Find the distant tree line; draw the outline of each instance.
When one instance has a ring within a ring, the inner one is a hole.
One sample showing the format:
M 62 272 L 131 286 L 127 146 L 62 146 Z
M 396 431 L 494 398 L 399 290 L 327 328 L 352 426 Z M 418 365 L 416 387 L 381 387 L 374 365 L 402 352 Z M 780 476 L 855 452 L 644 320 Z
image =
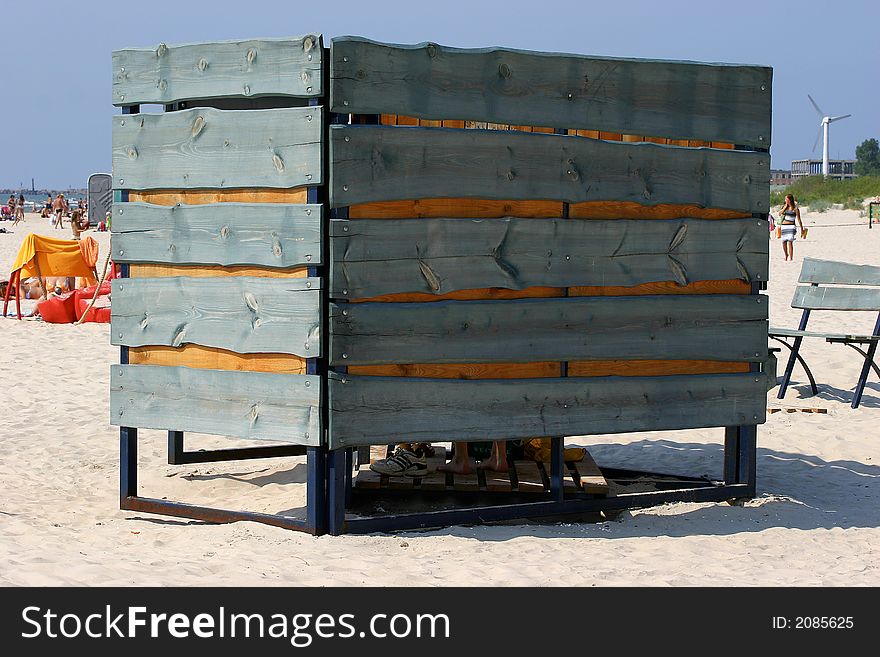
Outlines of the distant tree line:
M 880 176 L 880 146 L 876 138 L 870 138 L 862 142 L 856 149 L 856 162 L 854 166 L 854 171 L 857 175 L 864 176 Z

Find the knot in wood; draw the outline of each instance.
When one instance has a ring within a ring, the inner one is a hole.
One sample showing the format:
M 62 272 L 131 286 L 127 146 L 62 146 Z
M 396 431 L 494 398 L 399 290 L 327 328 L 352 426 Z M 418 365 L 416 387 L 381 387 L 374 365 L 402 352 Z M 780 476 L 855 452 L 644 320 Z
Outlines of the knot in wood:
M 158 84 L 158 88 L 159 90 L 164 92 L 167 88 L 167 84 L 166 80 L 162 79 L 161 79 Z
M 279 173 L 283 172 L 285 167 L 284 163 L 281 157 L 277 153 L 273 153 L 272 158 L 273 164 L 276 169 Z
M 366 78 L 367 74 L 366 73 L 363 69 L 359 69 L 356 73 L 355 76 L 358 80 L 362 80 Z
M 435 44 L 429 43 L 426 47 L 426 51 L 428 55 L 430 58 L 434 58 L 436 56 L 437 52 L 437 47 Z
M 197 64 L 197 67 L 200 72 L 204 72 L 207 69 L 208 65 L 208 61 L 204 58 L 200 58 Z
M 243 89 L 243 93 L 245 96 L 249 96 L 251 92 L 249 85 L 244 85 Z
M 515 179 L 516 175 L 513 170 L 509 170 L 506 175 L 506 176 L 509 181 L 513 181 Z
M 157 57 L 163 57 L 167 52 L 168 48 L 166 44 L 161 42 L 157 48 L 156 53 Z
M 228 239 L 230 232 L 229 226 L 228 225 L 224 225 L 220 230 L 220 234 L 221 238 L 226 239 Z
M 509 67 L 506 63 L 499 64 L 499 74 L 502 78 L 509 79 L 511 76 L 511 71 Z
M 198 116 L 194 121 L 191 130 L 191 136 L 194 140 L 201 133 L 204 128 L 206 124 L 205 120 L 202 116 Z
M 128 151 L 128 158 L 133 160 L 138 158 L 138 153 L 137 149 L 133 146 L 131 146 Z
M 255 49 L 251 48 L 249 48 L 246 55 L 246 60 L 249 65 L 253 63 L 255 59 L 257 54 Z
M 312 50 L 315 45 L 315 37 L 311 35 L 304 37 L 303 42 L 303 51 L 307 53 Z

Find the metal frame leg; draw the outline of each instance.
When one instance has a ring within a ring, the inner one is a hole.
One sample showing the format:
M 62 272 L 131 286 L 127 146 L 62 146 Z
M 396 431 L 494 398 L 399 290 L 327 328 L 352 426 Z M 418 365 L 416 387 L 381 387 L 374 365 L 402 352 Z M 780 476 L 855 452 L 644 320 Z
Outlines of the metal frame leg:
M 127 499 L 137 496 L 137 428 L 125 427 L 120 427 L 120 508 L 126 508 L 125 503 Z
M 564 474 L 563 470 L 565 466 L 564 461 L 564 437 L 551 437 L 551 462 L 550 485 L 552 499 L 556 501 L 563 501 L 564 497 L 564 484 L 563 482 Z
M 791 352 L 777 396 L 778 400 L 783 398 L 788 387 L 793 370 L 795 361 L 799 362 L 807 375 L 813 394 L 814 395 L 818 394 L 818 387 L 812 374 L 804 359 L 799 355 L 799 349 L 804 337 L 799 337 L 795 338 L 793 345 L 781 339 L 771 336 L 769 337 L 786 346 Z
M 880 370 L 873 361 L 877 350 L 877 341 L 871 343 L 871 344 L 866 352 L 852 344 L 848 343 L 847 344 L 863 354 L 865 358 L 854 394 L 851 406 L 854 409 L 859 406 L 867 381 L 871 367 L 873 367 L 876 373 L 880 376 Z
M 725 428 L 724 469 L 724 484 L 745 484 L 746 488 L 742 497 L 754 497 L 756 490 L 756 465 L 757 425 L 742 425 L 738 426 Z
M 302 445 L 270 445 L 251 447 L 208 450 L 186 451 L 184 444 L 184 431 L 168 431 L 168 464 L 176 465 L 237 460 L 249 460 L 263 458 L 271 458 L 293 456 L 302 456 L 307 454 L 307 447 Z
M 346 448 L 327 451 L 327 506 L 329 519 L 328 524 L 328 532 L 333 535 L 341 535 L 345 530 L 346 502 Z
M 308 447 L 307 452 L 307 525 L 316 536 L 326 533 L 327 502 L 326 487 L 327 479 L 326 454 L 323 447 Z

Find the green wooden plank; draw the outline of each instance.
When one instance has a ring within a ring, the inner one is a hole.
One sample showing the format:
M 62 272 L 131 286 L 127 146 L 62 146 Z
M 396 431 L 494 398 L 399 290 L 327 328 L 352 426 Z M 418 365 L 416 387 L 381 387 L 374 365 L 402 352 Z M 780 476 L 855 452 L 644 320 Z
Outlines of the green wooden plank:
M 306 107 L 263 110 L 222 110 L 203 108 L 160 114 L 117 115 L 113 117 L 113 188 L 135 189 L 176 188 L 223 188 L 246 187 L 283 188 L 322 184 L 322 107 Z
M 638 431 L 731 426 L 764 423 L 766 411 L 766 378 L 763 373 L 649 377 L 602 377 L 505 380 L 460 380 L 354 376 L 331 373 L 329 383 L 330 423 L 330 448 L 403 441 L 515 439 L 551 435 L 589 435 Z
M 457 290 L 490 287 L 521 289 L 534 286 L 614 285 L 629 286 L 658 281 L 674 281 L 682 285 L 693 281 L 741 279 L 767 281 L 769 266 L 767 221 L 756 219 L 726 220 L 677 219 L 673 220 L 582 220 L 543 218 L 458 219 L 438 218 L 364 221 L 331 220 L 331 297 L 356 298 L 407 292 L 443 294 Z
M 615 142 L 557 135 L 503 131 L 355 125 L 335 125 L 330 127 L 330 155 L 331 163 L 330 198 L 333 208 L 367 202 L 426 198 L 541 199 L 574 203 L 586 201 L 630 201 L 646 205 L 685 204 L 747 212 L 766 212 L 769 204 L 769 156 L 765 153 L 699 148 L 685 148 L 648 143 Z
M 113 80 L 112 87 L 113 104 L 118 106 L 146 103 L 165 104 L 183 100 L 229 97 L 254 98 L 264 96 L 318 97 L 322 95 L 322 65 L 323 45 L 321 35 L 312 34 L 290 38 L 211 42 L 175 45 L 160 44 L 154 48 L 136 48 L 116 50 L 112 55 Z
M 862 288 L 851 288 L 800 286 L 796 288 L 791 307 L 818 310 L 851 310 L 876 311 L 880 310 L 880 289 Z
M 251 265 L 284 268 L 300 265 L 321 265 L 321 222 L 323 205 L 308 205 L 253 203 L 218 203 L 214 204 L 162 206 L 148 203 L 135 202 L 115 205 L 112 227 L 112 254 L 114 262 L 139 262 L 185 264 Z
M 834 284 L 849 285 L 871 285 L 880 286 L 880 266 L 863 265 L 844 262 L 830 261 L 811 258 L 804 258 L 799 278 L 800 283 Z
M 169 278 L 117 279 L 113 281 L 111 344 L 130 346 L 196 344 L 244 353 L 285 353 L 308 357 L 321 356 L 320 329 L 321 325 L 320 278 L 304 278 L 219 277 L 215 278 L 168 277 Z
M 772 68 L 761 66 L 597 57 L 493 48 L 479 49 L 452 48 L 431 43 L 414 45 L 383 44 L 356 37 L 341 37 L 331 41 L 331 111 L 349 113 L 392 113 L 434 119 L 464 119 L 510 124 L 598 130 L 685 139 L 719 141 L 765 148 L 770 144 Z
M 198 432 L 239 438 L 274 440 L 313 446 L 321 445 L 320 394 L 320 378 L 315 376 L 138 365 L 112 365 L 110 373 L 110 422 L 114 425 L 155 429 Z
M 330 305 L 331 365 L 366 365 L 396 363 L 519 362 L 622 359 L 747 361 L 762 362 L 766 357 L 768 324 L 766 298 L 747 295 L 669 295 L 632 297 L 587 297 L 560 299 L 532 299 L 493 301 L 451 301 L 432 303 L 378 303 Z

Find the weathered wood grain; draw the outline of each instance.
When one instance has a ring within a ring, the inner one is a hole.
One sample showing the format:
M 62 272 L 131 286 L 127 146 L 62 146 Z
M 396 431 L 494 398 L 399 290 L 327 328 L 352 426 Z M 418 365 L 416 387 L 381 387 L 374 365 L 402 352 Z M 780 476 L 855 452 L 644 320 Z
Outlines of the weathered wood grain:
M 764 423 L 766 411 L 766 378 L 759 374 L 714 374 L 693 376 L 619 377 L 469 381 L 371 377 L 329 374 L 330 431 L 330 448 L 402 441 L 515 439 L 551 435 L 588 435 L 636 431 L 728 426 Z
M 880 311 L 880 289 L 831 287 L 821 286 L 798 286 L 795 291 L 791 306 L 795 308 L 822 310 L 871 311 Z
M 587 201 L 628 201 L 645 205 L 687 204 L 746 212 L 766 212 L 769 204 L 769 158 L 766 153 L 683 148 L 647 143 L 619 143 L 564 136 L 482 130 L 458 130 L 442 128 L 405 128 L 389 126 L 343 125 L 330 127 L 330 160 L 333 173 L 330 183 L 330 201 L 333 208 L 371 202 L 426 198 L 461 197 L 507 200 L 540 199 L 577 203 Z
M 324 49 L 320 34 L 278 39 L 215 42 L 175 45 L 159 44 L 156 48 L 120 49 L 112 53 L 113 78 L 112 95 L 114 106 L 153 103 L 164 104 L 184 100 L 230 97 L 255 98 L 265 96 L 280 96 L 309 98 L 323 95 L 321 70 Z
M 200 277 L 230 277 L 253 276 L 271 278 L 308 278 L 308 267 L 279 268 L 242 265 L 243 266 L 158 264 L 150 263 L 129 264 L 129 277 L 134 278 Z
M 264 353 L 241 354 L 232 351 L 192 344 L 185 344 L 179 347 L 161 346 L 129 347 L 129 364 L 165 366 L 177 366 L 204 369 L 303 374 L 307 374 L 306 359 L 292 354 Z
M 139 189 L 253 187 L 284 188 L 322 184 L 323 154 L 321 129 L 323 111 L 321 107 L 241 111 L 201 108 L 161 114 L 118 115 L 113 117 L 112 141 L 113 189 Z
M 115 262 L 140 262 L 184 264 L 257 265 L 282 268 L 321 264 L 321 227 L 322 205 L 220 203 L 216 204 L 163 206 L 145 203 L 116 204 L 114 209 L 112 255 Z
M 629 297 L 585 297 L 561 299 L 527 299 L 511 301 L 451 301 L 427 304 L 411 303 L 330 304 L 330 352 L 331 366 L 424 363 L 459 363 L 480 362 L 629 359 L 747 361 L 758 362 L 766 358 L 768 304 L 765 297 L 715 295 L 703 296 L 690 295 L 673 297 L 651 296 Z
M 491 287 L 522 289 L 534 286 L 556 287 L 598 285 L 631 286 L 649 282 L 672 281 L 682 285 L 701 280 L 722 280 L 738 278 L 751 281 L 767 281 L 769 240 L 766 221 L 755 219 L 715 221 L 690 219 L 668 220 L 635 220 L 497 219 L 475 220 L 449 218 L 375 221 L 331 220 L 331 297 L 356 298 L 406 292 L 443 294 L 457 290 Z
M 267 439 L 312 446 L 320 445 L 321 430 L 320 409 L 320 377 L 313 376 L 208 370 L 182 367 L 156 367 L 141 365 L 112 365 L 110 373 L 110 423 L 116 425 L 155 429 L 196 432 L 248 439 Z
M 571 129 L 583 129 L 652 135 L 683 139 L 717 140 L 764 148 L 770 144 L 772 68 L 761 66 L 597 57 L 500 49 L 458 49 L 431 43 L 412 45 L 384 44 L 357 37 L 341 37 L 331 40 L 330 91 L 332 111 L 350 113 L 395 113 L 430 119 L 459 119 Z
M 702 360 L 596 360 L 594 361 L 568 361 L 567 366 L 567 375 L 571 377 L 612 376 L 662 376 L 696 374 L 725 373 L 744 373 L 750 371 L 750 364 L 746 362 L 733 362 Z
M 317 357 L 321 355 L 321 307 L 320 298 L 321 278 L 279 279 L 248 277 L 211 278 L 180 278 L 118 279 L 113 281 L 111 343 L 126 346 L 162 345 L 176 347 L 185 344 L 196 344 L 243 353 L 289 353 L 304 357 Z
M 505 363 L 459 363 L 455 364 L 433 363 L 374 365 L 353 365 L 346 368 L 350 374 L 365 376 L 403 377 L 470 380 L 487 379 L 504 379 L 549 378 L 562 376 L 562 366 L 560 362 L 507 362 Z
M 303 204 L 307 203 L 308 193 L 307 186 L 288 189 L 270 189 L 248 188 L 218 189 L 143 190 L 129 192 L 129 202 L 144 202 L 160 205 L 169 205 L 184 204 L 193 205 L 228 202 L 249 203 L 274 203 Z
M 803 262 L 799 276 L 799 283 L 835 284 L 840 285 L 869 285 L 880 286 L 880 266 L 876 266 L 833 261 L 829 261 L 812 258 L 805 258 Z

